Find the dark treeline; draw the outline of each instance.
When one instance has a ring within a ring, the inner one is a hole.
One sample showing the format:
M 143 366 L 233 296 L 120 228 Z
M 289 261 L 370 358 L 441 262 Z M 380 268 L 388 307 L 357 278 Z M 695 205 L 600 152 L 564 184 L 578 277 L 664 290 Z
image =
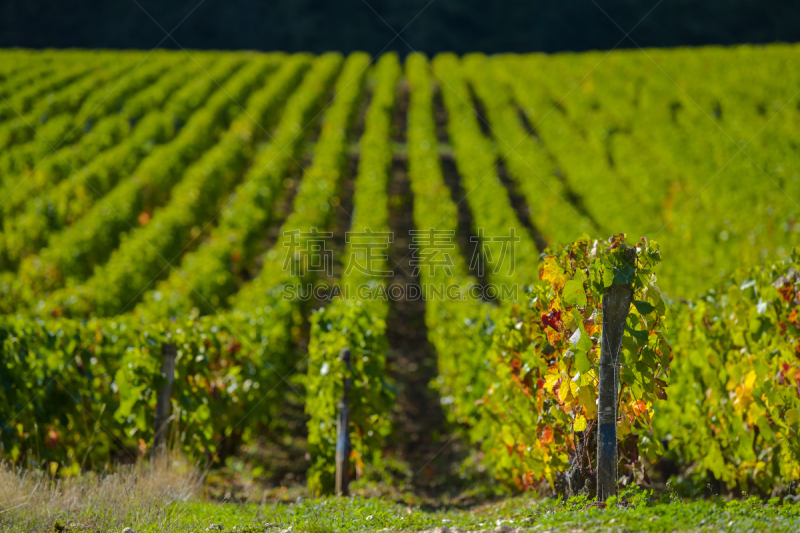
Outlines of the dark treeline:
M 364 50 L 374 54 L 393 49 L 404 55 L 412 50 L 434 53 L 442 51 L 469 52 L 573 51 L 619 47 L 751 43 L 800 40 L 800 2 L 785 0 L 664 0 L 657 6 L 658 0 L 341 0 L 323 2 L 319 0 L 49 0 L 0 0 L 0 47 L 31 47 L 142 48 L 247 49 L 295 51 Z M 408 24 L 398 39 L 392 29 L 399 31 Z M 635 43 L 623 37 L 629 30 Z M 179 25 L 171 37 L 166 35 Z

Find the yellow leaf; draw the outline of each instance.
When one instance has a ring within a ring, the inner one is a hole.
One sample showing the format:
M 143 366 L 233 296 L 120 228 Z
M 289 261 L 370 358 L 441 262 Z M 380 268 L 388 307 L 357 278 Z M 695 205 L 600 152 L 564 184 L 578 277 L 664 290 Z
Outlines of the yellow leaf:
M 512 446 L 515 444 L 515 440 L 511 434 L 511 430 L 509 426 L 502 426 L 502 433 L 501 438 L 503 442 L 506 446 Z
M 567 401 L 570 396 L 570 386 L 571 380 L 566 379 L 561 382 L 558 392 L 558 398 L 561 403 L 567 403 Z
M 552 392 L 553 387 L 560 377 L 559 373 L 549 373 L 545 378 L 544 388 L 549 391 Z
M 586 430 L 587 424 L 586 418 L 582 415 L 578 415 L 575 419 L 573 427 L 573 431 L 577 432 Z
M 541 279 L 560 289 L 569 279 L 566 273 L 557 263 L 555 257 L 547 257 L 542 268 Z
M 595 402 L 596 396 L 589 387 L 583 386 L 579 388 L 577 395 L 579 400 L 579 404 L 586 410 L 586 414 L 589 418 L 593 418 L 596 416 L 597 406 Z
M 631 433 L 631 425 L 627 417 L 623 416 L 621 420 L 619 421 L 618 426 L 618 434 L 617 436 L 618 440 L 621 440 Z
M 754 402 L 750 404 L 748 411 L 748 420 L 751 424 L 758 422 L 759 418 L 763 417 L 766 411 L 756 403 Z

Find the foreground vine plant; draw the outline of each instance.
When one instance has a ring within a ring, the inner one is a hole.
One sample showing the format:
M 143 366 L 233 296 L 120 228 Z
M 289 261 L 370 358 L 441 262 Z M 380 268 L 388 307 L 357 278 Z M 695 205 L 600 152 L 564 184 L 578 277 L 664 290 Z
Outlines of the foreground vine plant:
M 530 288 L 526 304 L 514 304 L 498 322 L 489 354 L 490 362 L 495 368 L 494 380 L 479 403 L 484 409 L 474 430 L 482 445 L 488 463 L 493 465 L 498 478 L 519 488 L 528 488 L 545 478 L 553 488 L 566 479 L 572 492 L 589 492 L 594 484 L 589 482 L 594 476 L 596 447 L 589 445 L 596 435 L 598 384 L 598 366 L 603 319 L 602 296 L 614 284 L 631 284 L 634 290 L 633 303 L 626 321 L 620 357 L 617 416 L 621 474 L 637 478 L 643 477 L 639 452 L 654 457 L 659 447 L 648 436 L 655 400 L 664 397 L 672 350 L 664 337 L 666 306 L 657 285 L 653 270 L 662 258 L 657 243 L 643 239 L 631 247 L 621 233 L 604 243 L 585 237 L 569 245 L 547 249 L 539 268 L 539 275 L 544 284 Z M 558 475 L 570 469 L 569 476 Z
M 789 486 L 800 480 L 800 326 L 800 249 L 795 248 L 789 261 L 742 271 L 698 299 L 677 305 L 672 310 L 676 327 L 675 371 L 670 378 L 670 398 L 657 404 L 656 436 L 667 443 L 667 457 L 681 465 L 702 485 L 715 481 L 744 492 L 751 492 L 751 481 L 765 495 L 776 487 Z

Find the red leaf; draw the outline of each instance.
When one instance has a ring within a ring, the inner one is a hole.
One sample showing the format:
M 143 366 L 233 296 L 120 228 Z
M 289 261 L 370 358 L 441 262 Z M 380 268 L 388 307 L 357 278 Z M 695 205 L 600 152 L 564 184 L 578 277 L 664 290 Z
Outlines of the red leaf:
M 784 286 L 779 289 L 778 290 L 782 297 L 785 302 L 791 302 L 794 296 L 794 286 L 792 282 L 787 282 Z
M 542 323 L 546 326 L 548 326 L 557 331 L 561 329 L 562 325 L 561 316 L 561 310 L 551 309 L 549 313 L 541 316 Z

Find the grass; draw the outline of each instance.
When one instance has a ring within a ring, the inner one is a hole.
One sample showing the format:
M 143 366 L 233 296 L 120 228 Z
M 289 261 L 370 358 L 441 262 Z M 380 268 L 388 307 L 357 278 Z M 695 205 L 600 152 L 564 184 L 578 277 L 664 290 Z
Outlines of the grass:
M 616 505 L 603 509 L 585 502 L 560 502 L 553 500 L 537 500 L 526 497 L 515 497 L 469 510 L 448 510 L 426 511 L 388 502 L 380 499 L 340 498 L 310 499 L 290 505 L 235 505 L 198 503 L 187 506 L 195 517 L 206 517 L 229 528 L 237 526 L 244 531 L 282 531 L 291 526 L 293 532 L 323 533 L 400 530 L 419 531 L 442 527 L 464 531 L 494 531 L 504 524 L 510 529 L 521 528 L 537 531 L 721 531 L 778 531 L 795 532 L 800 530 L 800 504 L 765 505 L 758 501 L 702 501 L 641 504 L 625 507 Z M 202 523 L 187 517 L 188 531 Z
M 763 502 L 755 498 L 744 500 L 684 500 L 669 494 L 656 498 L 649 492 L 637 489 L 629 490 L 605 508 L 581 498 L 565 501 L 527 496 L 517 496 L 464 509 L 449 507 L 433 509 L 399 503 L 383 498 L 346 497 L 300 498 L 289 503 L 274 500 L 264 503 L 209 502 L 201 500 L 201 477 L 197 471 L 179 460 L 170 459 L 154 465 L 143 463 L 103 475 L 92 474 L 59 480 L 46 475 L 0 466 L 0 532 L 47 532 L 120 533 L 127 526 L 139 533 L 213 531 L 215 524 L 224 527 L 224 531 L 282 533 L 321 533 L 419 531 L 447 527 L 452 531 L 511 531 L 519 527 L 533 532 L 548 531 L 747 531 L 794 532 L 800 530 L 800 505 L 791 497 Z
M 177 518 L 176 512 L 199 492 L 202 480 L 196 469 L 179 459 L 166 457 L 153 463 L 141 462 L 135 465 L 118 467 L 112 472 L 101 474 L 91 473 L 62 479 L 41 470 L 25 470 L 0 463 L 0 532 L 84 531 L 89 532 L 106 532 L 119 531 L 132 523 L 147 524 L 147 531 L 172 531 L 170 524 Z

